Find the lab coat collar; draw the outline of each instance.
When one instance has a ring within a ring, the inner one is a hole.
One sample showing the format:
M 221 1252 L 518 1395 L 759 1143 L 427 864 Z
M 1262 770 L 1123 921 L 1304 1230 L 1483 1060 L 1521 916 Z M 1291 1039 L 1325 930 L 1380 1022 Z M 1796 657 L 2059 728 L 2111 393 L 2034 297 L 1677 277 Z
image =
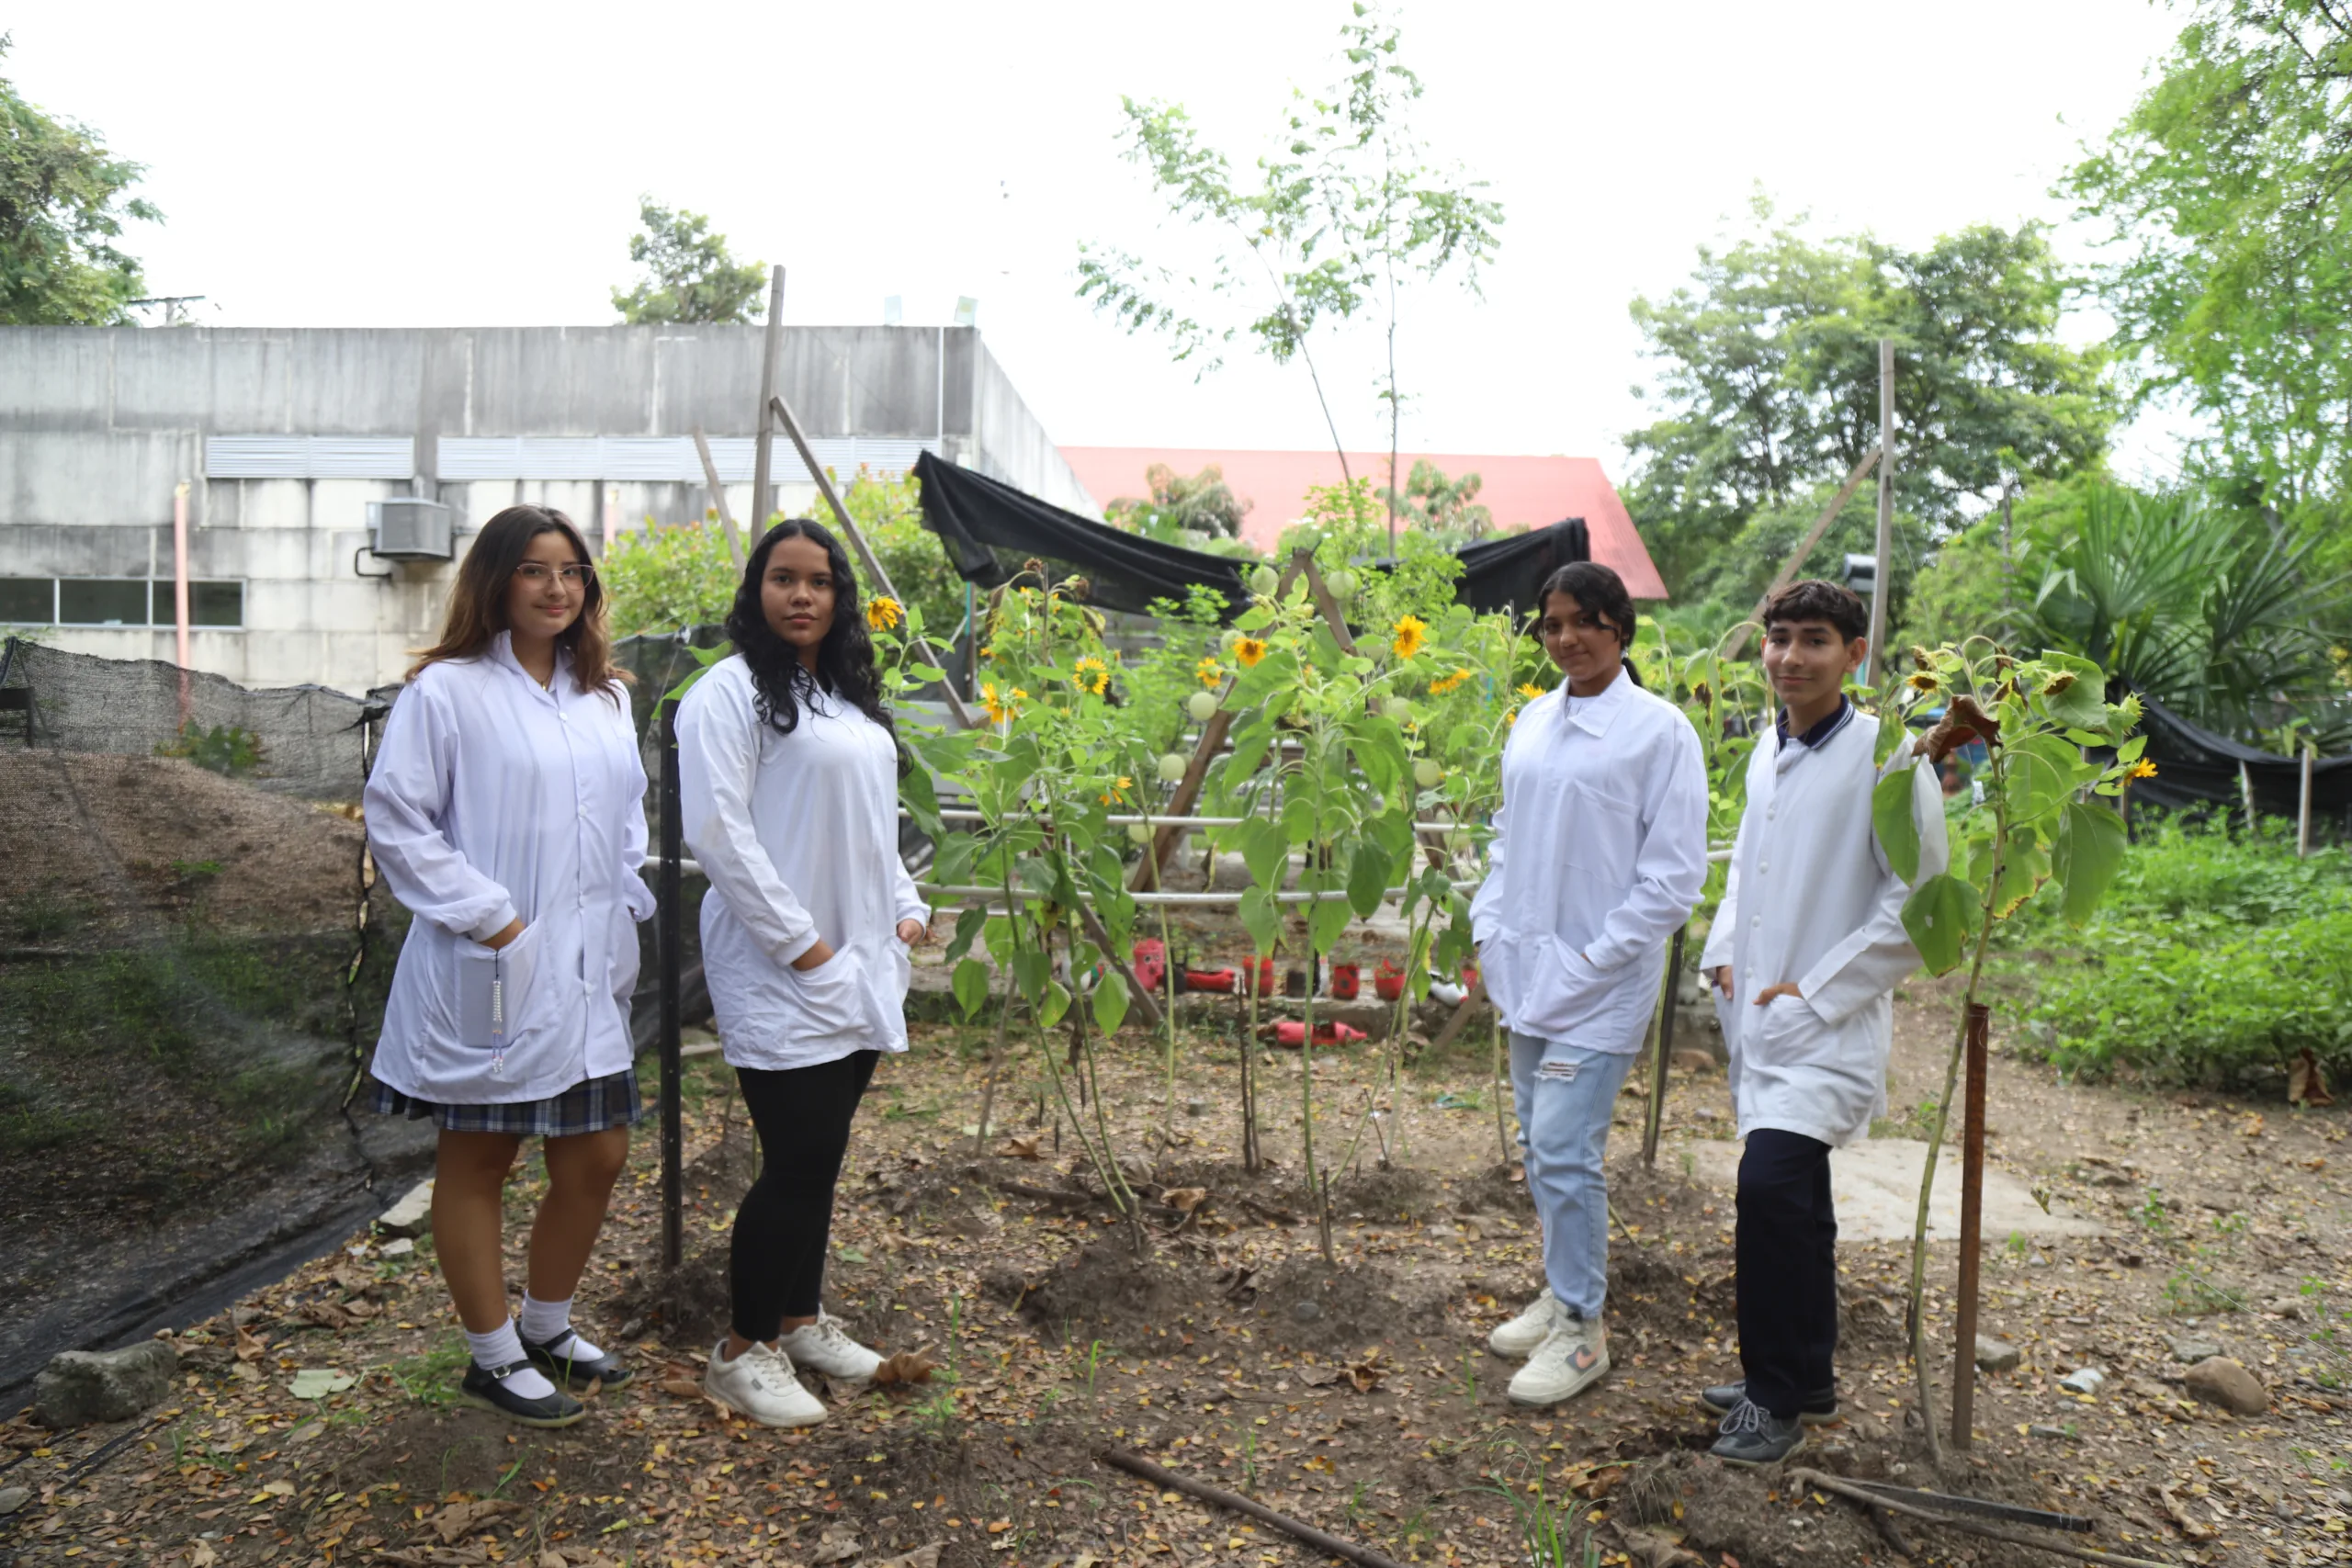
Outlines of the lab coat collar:
M 556 649 L 557 657 L 553 682 L 548 686 L 542 686 L 537 677 L 522 665 L 512 650 L 512 631 L 503 630 L 495 634 L 487 653 L 489 661 L 503 665 L 526 681 L 535 693 L 561 705 L 558 694 L 567 684 L 571 663 L 571 650 L 560 642 Z
M 1572 698 L 1566 684 L 1556 688 L 1563 712 L 1568 720 L 1597 739 L 1604 737 L 1617 715 L 1623 709 L 1633 682 L 1630 673 L 1621 668 L 1617 676 L 1601 693 L 1591 698 Z

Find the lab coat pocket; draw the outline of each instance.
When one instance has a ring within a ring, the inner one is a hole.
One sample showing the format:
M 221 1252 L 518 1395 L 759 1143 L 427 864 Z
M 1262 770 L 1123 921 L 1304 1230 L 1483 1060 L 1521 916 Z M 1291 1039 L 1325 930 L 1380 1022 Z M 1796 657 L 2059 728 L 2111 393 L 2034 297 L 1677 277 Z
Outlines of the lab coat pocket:
M 613 920 L 611 975 L 613 995 L 626 1010 L 635 992 L 641 964 L 641 941 L 638 925 L 622 908 L 615 911 Z
M 460 1044 L 482 1049 L 502 1049 L 525 1030 L 534 998 L 541 925 L 535 921 L 500 950 L 459 938 L 454 945 L 454 959 L 458 1034 Z
M 864 965 L 861 954 L 854 948 L 838 948 L 831 958 L 814 969 L 804 970 L 786 965 L 784 973 L 798 1016 L 792 1032 L 799 1039 L 821 1039 L 865 1032 L 868 1027 Z
M 1836 1053 L 1838 1032 L 1826 1025 L 1806 1001 L 1797 997 L 1785 994 L 1775 998 L 1759 1010 L 1749 1007 L 1749 1013 L 1756 1015 L 1747 1030 L 1748 1050 L 1758 1059 L 1786 1065 L 1796 1065 L 1826 1059 Z
M 1567 863 L 1590 877 L 1601 887 L 1620 890 L 1630 882 L 1639 840 L 1639 809 L 1635 805 L 1603 793 L 1587 781 L 1578 781 L 1567 800 L 1564 851 Z

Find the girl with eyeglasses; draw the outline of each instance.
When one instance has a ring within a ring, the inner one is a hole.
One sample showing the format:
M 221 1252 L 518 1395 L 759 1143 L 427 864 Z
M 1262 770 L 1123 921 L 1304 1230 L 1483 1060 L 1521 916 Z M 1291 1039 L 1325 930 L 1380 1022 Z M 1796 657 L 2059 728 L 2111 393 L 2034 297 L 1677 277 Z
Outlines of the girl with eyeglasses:
M 773 526 L 751 553 L 726 628 L 736 652 L 709 669 L 683 700 L 678 717 L 683 835 L 712 885 L 701 913 L 702 953 L 718 1033 L 759 1136 L 762 1169 L 738 1208 L 731 1240 L 732 1332 L 712 1350 L 703 1389 L 715 1401 L 767 1426 L 797 1427 L 823 1421 L 827 1409 L 794 1375 L 802 1368 L 854 1383 L 872 1377 L 882 1359 L 820 1307 L 834 1190 L 855 1110 L 883 1054 L 907 1049 L 903 1006 L 910 977 L 910 945 L 925 938 L 930 913 L 899 856 L 897 806 L 900 752 L 846 553 L 830 532 L 810 520 L 788 520 Z
M 641 1113 L 628 1010 L 639 966 L 636 926 L 656 904 L 639 872 L 646 852 L 645 779 L 621 672 L 610 661 L 604 598 L 583 538 L 561 511 L 517 505 L 496 513 L 478 534 L 459 570 L 441 639 L 419 658 L 390 715 L 364 795 L 369 850 L 394 894 L 412 912 L 372 1065 L 374 1110 L 434 1122 L 439 1129 L 433 1202 L 434 1248 L 473 1354 L 460 1389 L 465 1399 L 528 1427 L 567 1427 L 585 1415 L 576 1391 L 628 1382 L 631 1370 L 571 1327 L 571 1305 Z M 533 1224 L 520 1322 L 510 1320 L 502 1257 L 503 1190 L 523 1138 L 540 1136 L 549 1184 Z

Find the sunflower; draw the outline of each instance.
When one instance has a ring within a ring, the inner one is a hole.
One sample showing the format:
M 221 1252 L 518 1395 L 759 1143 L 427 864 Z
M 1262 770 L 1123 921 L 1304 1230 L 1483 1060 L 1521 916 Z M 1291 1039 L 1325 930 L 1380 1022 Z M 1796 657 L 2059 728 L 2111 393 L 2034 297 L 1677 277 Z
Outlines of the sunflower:
M 1071 680 L 1073 684 L 1083 692 L 1099 696 L 1105 692 L 1110 679 L 1108 668 L 1101 659 L 1091 656 L 1087 656 L 1077 660 Z
M 2133 762 L 2127 772 L 2126 778 L 2138 779 L 2156 776 L 2158 771 L 2154 763 L 2144 757 Z
M 995 682 L 983 682 L 981 689 L 982 700 L 991 723 L 1005 724 L 1017 714 L 1016 701 L 1027 695 L 1020 688 L 1013 688 L 1008 695 L 1001 695 Z
M 1214 688 L 1221 684 L 1225 676 L 1224 667 L 1214 657 L 1204 657 L 1197 662 L 1195 669 L 1196 676 L 1204 688 Z
M 1430 692 L 1432 696 L 1443 696 L 1461 687 L 1470 678 L 1470 671 L 1458 671 L 1452 674 L 1439 678 L 1431 682 Z
M 1261 639 L 1243 636 L 1237 640 L 1234 649 L 1235 657 L 1244 668 L 1255 667 L 1265 656 L 1269 646 Z
M 1132 777 L 1121 776 L 1114 780 L 1109 790 L 1099 796 L 1101 803 L 1106 806 L 1124 803 L 1126 792 L 1133 787 Z
M 1408 615 L 1397 621 L 1394 628 L 1392 646 L 1396 656 L 1401 659 L 1411 659 L 1427 644 L 1428 624 L 1418 617 Z
M 1516 720 L 1519 710 L 1515 707 L 1506 712 L 1505 720 L 1507 728 L 1515 727 Z
M 1517 689 L 1519 694 L 1532 700 L 1544 694 L 1543 689 L 1532 682 L 1522 682 Z
M 899 602 L 889 596 L 877 596 L 868 602 L 865 607 L 865 617 L 870 629 L 880 631 L 894 630 L 903 618 L 903 610 Z
M 1906 682 L 1911 688 L 1923 693 L 1934 693 L 1940 689 L 1940 679 L 1930 671 L 1921 670 L 1916 671 L 1906 678 Z

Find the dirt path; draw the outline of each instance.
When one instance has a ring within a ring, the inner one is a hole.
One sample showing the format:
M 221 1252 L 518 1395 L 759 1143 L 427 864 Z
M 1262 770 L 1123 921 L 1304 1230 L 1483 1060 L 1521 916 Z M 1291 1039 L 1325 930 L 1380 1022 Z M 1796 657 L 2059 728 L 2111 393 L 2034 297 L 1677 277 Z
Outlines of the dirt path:
M 1125 1446 L 1411 1562 L 1523 1563 L 1522 1526 L 1538 1509 L 1599 1530 L 1604 1562 L 1672 1537 L 1707 1566 L 1890 1561 L 1886 1541 L 1851 1508 L 1698 1457 L 1711 1434 L 1690 1393 L 1736 1371 L 1728 1194 L 1683 1174 L 1730 1131 L 1720 1075 L 1675 1079 L 1659 1169 L 1640 1169 L 1637 1097 L 1621 1101 L 1611 1174 L 1625 1229 L 1612 1255 L 1612 1376 L 1590 1395 L 1552 1413 L 1512 1408 L 1482 1337 L 1532 1291 L 1539 1272 L 1522 1190 L 1499 1165 L 1487 1055 L 1478 1039 L 1409 1076 L 1404 1169 L 1378 1171 L 1371 1135 L 1339 1184 L 1332 1270 L 1306 1206 L 1295 1053 L 1262 1059 L 1270 1171 L 1238 1169 L 1238 1056 L 1228 1040 L 1186 1043 L 1170 1147 L 1147 1141 L 1164 1115 L 1161 1066 L 1147 1041 L 1123 1037 L 1103 1071 L 1120 1144 L 1165 1209 L 1198 1208 L 1138 1260 L 1099 1203 L 1041 1201 L 1007 1187 L 1074 1191 L 1090 1179 L 1037 1111 L 1035 1047 L 1009 1065 L 987 1156 L 969 1153 L 985 1035 L 925 1024 L 913 1055 L 883 1066 L 845 1176 L 829 1303 L 885 1350 L 924 1349 L 943 1369 L 911 1392 L 836 1392 L 827 1426 L 786 1436 L 721 1419 L 693 1390 L 723 1309 L 725 1227 L 751 1156 L 720 1066 L 689 1065 L 689 1269 L 658 1289 L 655 1140 L 644 1136 L 583 1303 L 592 1331 L 628 1343 L 646 1375 L 567 1433 L 521 1434 L 448 1399 L 461 1351 L 427 1258 L 372 1238 L 182 1337 L 184 1391 L 147 1425 L 53 1436 L 20 1422 L 5 1429 L 0 1485 L 28 1484 L 34 1500 L 0 1527 L 0 1562 L 529 1563 L 879 1563 L 936 1542 L 947 1568 L 1311 1561 L 1303 1548 L 1093 1463 L 1097 1445 Z M 1841 1365 L 1847 1420 L 1815 1435 L 1808 1459 L 1827 1469 L 2060 1507 L 2097 1518 L 2101 1546 L 2180 1563 L 2345 1562 L 2352 1450 L 2341 1316 L 2351 1300 L 2346 1115 L 2055 1084 L 2042 1068 L 1994 1062 L 1995 1162 L 2111 1234 L 1987 1247 L 1985 1326 L 2018 1344 L 2023 1364 L 1981 1382 L 1975 1453 L 1936 1478 L 1906 1427 L 1899 1242 L 1848 1247 Z M 2210 1335 L 2263 1377 L 2270 1408 L 2245 1419 L 2187 1400 L 2166 1336 Z M 1316 1081 L 1320 1159 L 1344 1149 L 1377 1077 L 1372 1047 L 1327 1055 Z M 1900 1009 L 1895 1121 L 1940 1074 L 1941 988 L 1920 985 Z M 2053 1562 L 2041 1553 L 1915 1529 L 1916 1562 Z M 350 1374 L 355 1385 L 314 1402 L 289 1393 L 304 1367 Z M 1936 1253 L 1930 1331 L 1948 1341 L 1949 1245 Z M 2096 1396 L 2060 1392 L 2054 1377 L 2091 1361 L 2109 1375 Z

